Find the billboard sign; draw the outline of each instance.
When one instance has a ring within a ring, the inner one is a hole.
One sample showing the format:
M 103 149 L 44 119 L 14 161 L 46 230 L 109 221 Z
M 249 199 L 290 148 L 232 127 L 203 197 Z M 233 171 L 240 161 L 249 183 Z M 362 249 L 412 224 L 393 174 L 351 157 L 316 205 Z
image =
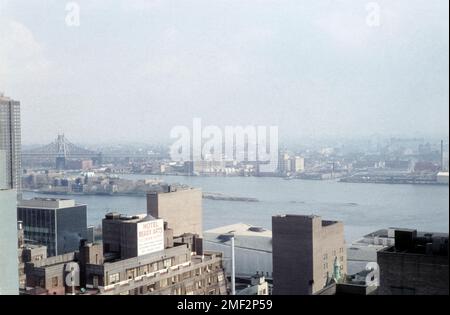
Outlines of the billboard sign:
M 141 222 L 137 224 L 137 244 L 138 256 L 140 256 L 164 250 L 164 221 L 161 219 L 156 219 L 154 220 Z

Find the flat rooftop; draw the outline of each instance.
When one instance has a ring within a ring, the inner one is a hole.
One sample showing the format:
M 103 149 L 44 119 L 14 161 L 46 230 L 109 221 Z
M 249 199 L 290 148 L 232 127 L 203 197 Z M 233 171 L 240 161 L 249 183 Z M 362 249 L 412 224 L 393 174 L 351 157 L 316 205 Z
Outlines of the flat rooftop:
M 405 230 L 404 228 L 392 227 L 391 227 L 387 229 L 381 229 L 370 233 L 366 235 L 364 235 L 364 238 L 382 237 L 383 238 L 394 238 L 395 232 L 395 230 Z M 438 237 L 448 237 L 448 233 L 437 232 L 417 231 L 417 235 L 418 237 L 422 237 L 428 235 L 432 235 Z M 390 232 L 391 230 L 392 234 L 390 235 L 389 231 Z
M 127 215 L 121 214 L 117 212 L 110 212 L 105 215 L 105 219 L 111 221 L 116 221 L 122 223 L 136 223 L 146 221 L 157 220 L 153 216 L 146 214 L 131 215 Z
M 246 236 L 265 237 L 272 238 L 272 231 L 261 227 L 258 227 L 243 223 L 237 223 L 235 224 L 229 225 L 216 228 L 205 231 L 204 234 L 216 234 L 220 235 L 225 234 L 232 234 L 236 236 Z
M 60 209 L 73 207 L 78 206 L 83 206 L 82 204 L 78 204 L 72 199 L 49 198 L 32 198 L 34 199 L 26 200 L 21 200 L 19 203 L 18 207 L 21 208 L 32 208 L 53 209 Z
M 312 214 L 310 215 L 290 214 L 283 214 L 279 215 L 274 215 L 273 218 L 285 218 L 300 219 L 307 220 L 320 219 L 323 227 L 329 226 L 334 224 L 341 223 L 341 221 L 333 220 L 325 220 L 320 216 Z
M 197 191 L 201 190 L 200 188 L 183 185 L 173 184 L 175 185 L 163 185 L 159 186 L 163 189 L 159 190 L 156 190 L 148 191 L 147 195 L 169 194 L 172 193 L 187 191 Z

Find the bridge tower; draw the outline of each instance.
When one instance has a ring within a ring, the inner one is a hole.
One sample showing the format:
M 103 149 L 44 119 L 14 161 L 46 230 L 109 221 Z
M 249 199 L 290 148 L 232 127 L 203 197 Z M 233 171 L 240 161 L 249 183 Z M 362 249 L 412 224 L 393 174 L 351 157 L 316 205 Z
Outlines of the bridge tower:
M 60 135 L 59 134 L 55 142 L 57 151 L 56 153 L 57 155 L 55 160 L 56 164 L 56 169 L 58 170 L 62 170 L 66 168 L 66 159 L 69 152 L 67 143 L 64 134 Z

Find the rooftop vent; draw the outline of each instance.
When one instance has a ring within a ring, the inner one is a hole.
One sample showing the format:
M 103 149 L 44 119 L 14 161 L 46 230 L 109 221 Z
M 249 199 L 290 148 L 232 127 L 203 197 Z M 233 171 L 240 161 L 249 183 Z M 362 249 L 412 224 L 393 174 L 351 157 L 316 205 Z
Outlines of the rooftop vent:
M 262 233 L 260 232 L 265 232 L 266 230 L 264 228 L 260 227 L 251 227 L 247 230 L 249 231 L 256 232 Z
M 216 238 L 222 242 L 226 242 L 230 240 L 235 235 L 231 232 L 228 233 L 219 235 L 219 236 Z

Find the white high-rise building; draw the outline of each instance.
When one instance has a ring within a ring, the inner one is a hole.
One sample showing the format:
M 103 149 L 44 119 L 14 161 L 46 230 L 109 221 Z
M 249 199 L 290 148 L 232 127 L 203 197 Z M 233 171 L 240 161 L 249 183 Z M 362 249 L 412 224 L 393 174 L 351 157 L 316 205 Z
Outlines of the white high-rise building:
M 16 101 L 4 96 L 0 92 L 0 167 L 2 167 L 2 172 L 0 172 L 0 187 L 17 190 L 20 194 L 21 186 L 21 132 L 20 109 L 20 102 Z

